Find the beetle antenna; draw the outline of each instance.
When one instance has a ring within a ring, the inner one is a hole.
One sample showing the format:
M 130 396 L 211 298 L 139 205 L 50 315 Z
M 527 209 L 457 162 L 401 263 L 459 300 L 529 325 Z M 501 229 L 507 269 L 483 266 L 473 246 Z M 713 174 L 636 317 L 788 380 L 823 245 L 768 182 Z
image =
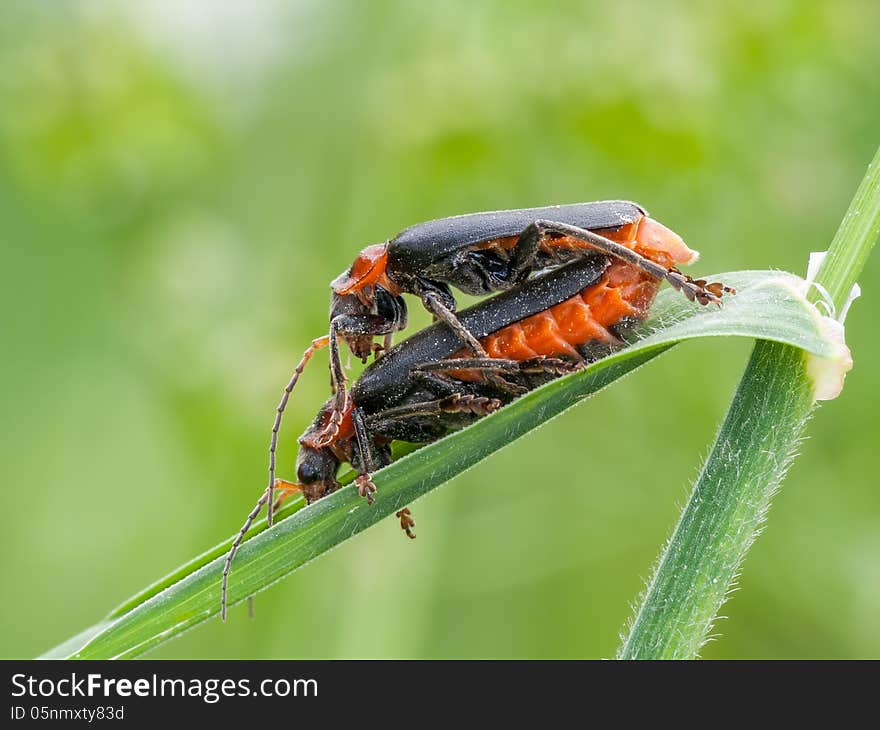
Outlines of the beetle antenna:
M 221 598 L 221 620 L 225 623 L 227 612 L 227 598 L 228 578 L 232 562 L 247 532 L 264 505 L 269 501 L 269 490 L 267 489 L 263 494 L 247 517 L 242 527 L 233 542 L 225 561 L 222 575 Z
M 269 481 L 266 494 L 268 502 L 267 522 L 270 527 L 273 523 L 275 478 L 276 452 L 278 436 L 284 411 L 289 400 L 291 393 L 304 369 L 315 353 L 329 344 L 330 336 L 326 335 L 312 341 L 311 345 L 306 349 L 289 382 L 285 387 L 279 404 L 277 408 L 271 434 L 269 453 Z
M 263 494 L 249 514 L 234 541 L 226 558 L 222 575 L 221 602 L 221 618 L 225 623 L 227 611 L 227 600 L 228 578 L 232 562 L 248 531 L 264 505 L 268 504 L 267 522 L 270 527 L 273 523 L 275 484 L 275 474 L 277 442 L 283 414 L 293 389 L 306 366 L 316 352 L 329 344 L 329 335 L 314 339 L 303 355 L 283 392 L 281 400 L 277 408 L 271 434 L 269 453 L 269 483 Z
M 248 531 L 264 505 L 270 503 L 270 490 L 267 488 L 250 513 L 233 542 L 225 561 L 222 576 L 221 601 L 221 618 L 225 623 L 227 610 L 227 596 L 228 578 L 233 560 Z M 281 494 L 276 501 L 274 507 L 277 511 L 284 499 L 293 493 L 301 491 L 302 485 L 289 482 L 282 480 L 278 480 Z M 253 619 L 253 596 L 248 596 L 249 616 Z

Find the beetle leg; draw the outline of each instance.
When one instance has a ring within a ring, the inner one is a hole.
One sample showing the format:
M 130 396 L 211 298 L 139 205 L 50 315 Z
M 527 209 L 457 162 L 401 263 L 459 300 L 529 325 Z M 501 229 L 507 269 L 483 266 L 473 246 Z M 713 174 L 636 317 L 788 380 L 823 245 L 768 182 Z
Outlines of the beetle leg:
M 442 436 L 446 429 L 442 419 L 436 420 L 430 417 L 437 415 L 436 409 L 431 406 L 425 407 L 424 402 L 456 395 L 469 395 L 469 388 L 460 381 L 441 373 L 419 371 L 414 369 L 410 375 L 415 392 L 421 393 L 422 404 L 415 408 L 407 408 L 401 417 L 383 421 L 379 424 L 380 430 L 373 428 L 376 418 L 382 419 L 382 413 L 367 417 L 371 428 L 383 437 L 392 440 L 398 439 L 415 443 L 423 443 L 433 441 Z
M 412 516 L 410 509 L 407 507 L 398 511 L 395 515 L 400 521 L 401 530 L 404 530 L 408 538 L 415 540 L 416 536 L 412 531 L 412 529 L 416 524 Z
M 422 371 L 443 372 L 466 370 L 485 372 L 505 372 L 529 374 L 548 374 L 561 375 L 573 372 L 583 367 L 583 361 L 574 361 L 557 358 L 539 356 L 521 361 L 497 358 L 456 358 L 421 364 L 415 368 Z
M 374 463 L 370 446 L 369 434 L 362 411 L 358 408 L 354 408 L 352 418 L 358 448 L 360 455 L 360 469 L 355 481 L 360 496 L 367 499 L 368 504 L 372 505 L 374 501 L 373 496 L 376 492 L 376 487 L 372 480 L 372 474 L 375 470 Z
M 371 433 L 390 439 L 398 439 L 414 442 L 429 442 L 434 441 L 450 429 L 459 428 L 463 425 L 460 418 L 452 420 L 456 413 L 480 417 L 498 410 L 503 404 L 502 400 L 459 392 L 452 395 L 434 400 L 413 403 L 379 412 L 366 417 L 366 423 Z
M 489 358 L 488 354 L 478 340 L 463 325 L 453 311 L 442 302 L 440 296 L 432 291 L 423 291 L 420 296 L 427 310 L 433 314 L 451 329 L 454 333 L 472 352 L 477 358 Z M 494 372 L 489 372 L 485 374 L 487 380 L 500 389 L 506 392 L 517 392 L 518 388 Z
M 338 319 L 334 319 L 331 323 L 329 340 L 330 352 L 329 358 L 331 377 L 331 386 L 334 396 L 332 409 L 326 428 L 317 437 L 318 447 L 326 445 L 334 439 L 339 430 L 344 416 L 347 399 L 346 378 L 340 356 L 339 345 L 339 335 L 340 323 Z
M 666 280 L 676 289 L 682 291 L 690 301 L 696 301 L 703 305 L 711 303 L 720 304 L 722 292 L 735 293 L 733 290 L 718 283 L 710 284 L 703 280 L 696 280 L 673 267 L 667 268 L 630 249 L 623 245 L 599 235 L 592 231 L 572 225 L 546 220 L 536 220 L 522 231 L 514 248 L 510 266 L 512 276 L 518 280 L 526 276 L 529 272 L 541 243 L 548 234 L 556 233 L 579 240 L 586 244 L 588 250 L 595 250 L 605 253 L 635 266 L 657 279 Z
M 461 381 L 457 381 L 450 377 L 444 374 L 429 371 L 420 365 L 413 369 L 412 375 L 413 379 L 427 386 L 433 394 L 442 397 L 449 396 L 461 392 Z
M 510 260 L 508 264 L 508 276 L 512 282 L 519 283 L 528 277 L 532 270 L 534 262 L 546 233 L 543 228 L 535 224 L 531 224 L 523 230 L 512 250 Z
M 513 378 L 517 376 L 542 375 L 558 376 L 574 372 L 582 368 L 585 363 L 582 359 L 575 361 L 539 356 L 520 361 L 497 358 L 457 358 L 422 364 L 417 367 L 426 373 L 451 373 L 455 378 L 455 373 L 463 371 L 469 373 L 482 375 L 485 380 L 490 381 L 490 375 L 504 373 Z M 504 393 L 512 397 L 519 397 L 535 386 L 526 386 L 506 378 L 502 380 L 503 386 L 493 382 L 494 387 L 498 388 Z
M 361 465 L 362 471 L 355 480 L 360 496 L 365 497 L 369 504 L 373 505 L 376 488 L 371 476 L 375 468 L 370 445 L 369 431 L 362 410 L 358 408 L 353 410 L 352 418 L 361 459 Z M 415 522 L 408 507 L 396 512 L 396 516 L 400 521 L 400 525 L 410 539 L 417 537 L 411 530 L 415 526 Z
M 377 316 L 355 316 L 341 315 L 333 318 L 330 324 L 330 333 L 328 337 L 331 380 L 331 388 L 334 395 L 332 407 L 327 425 L 315 438 L 315 447 L 319 448 L 329 445 L 336 437 L 347 409 L 347 381 L 341 359 L 339 341 L 343 333 L 348 334 L 379 335 L 390 336 L 387 322 Z
M 495 398 L 465 394 L 458 392 L 440 399 L 425 401 L 387 409 L 366 418 L 370 430 L 381 432 L 383 425 L 406 420 L 416 417 L 426 417 L 444 414 L 461 413 L 468 413 L 479 416 L 487 415 L 501 408 L 502 402 Z
M 436 293 L 432 291 L 422 292 L 421 297 L 425 308 L 439 320 L 446 324 L 461 341 L 477 356 L 486 357 L 486 352 L 478 340 L 463 325 L 452 310 L 447 307 Z

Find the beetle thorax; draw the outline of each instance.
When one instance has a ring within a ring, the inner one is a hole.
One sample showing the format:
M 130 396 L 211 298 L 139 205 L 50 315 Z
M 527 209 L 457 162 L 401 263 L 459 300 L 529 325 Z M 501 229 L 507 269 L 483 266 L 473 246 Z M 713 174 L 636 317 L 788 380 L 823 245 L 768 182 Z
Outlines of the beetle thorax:
M 363 291 L 365 296 L 370 296 L 374 286 L 381 286 L 394 295 L 400 294 L 398 287 L 392 283 L 386 272 L 388 261 L 388 242 L 368 246 L 359 253 L 351 267 L 332 282 L 331 287 L 336 294 L 342 295 L 353 294 Z

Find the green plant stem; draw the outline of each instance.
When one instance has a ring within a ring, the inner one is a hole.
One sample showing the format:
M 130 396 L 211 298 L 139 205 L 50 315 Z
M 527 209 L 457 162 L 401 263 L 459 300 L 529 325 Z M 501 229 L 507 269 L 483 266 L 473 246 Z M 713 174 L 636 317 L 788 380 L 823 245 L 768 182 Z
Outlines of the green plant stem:
M 795 346 L 758 340 L 719 433 L 670 540 L 662 552 L 629 631 L 617 656 L 621 659 L 689 659 L 697 656 L 737 575 L 747 551 L 756 538 L 773 498 L 792 460 L 806 424 L 815 407 L 814 384 L 807 366 L 807 353 Z M 880 233 L 880 154 L 878 150 L 847 212 L 815 280 L 828 292 L 839 312 Z
M 868 257 L 880 234 L 880 149 L 878 149 L 832 241 L 825 259 L 816 276 L 816 282 L 825 288 L 832 299 L 838 311 L 848 298 L 851 290 L 867 261 Z
M 813 405 L 812 390 L 806 378 L 804 351 L 787 345 L 762 341 L 757 342 L 724 423 L 645 594 L 643 604 L 617 657 L 623 659 L 678 659 L 695 657 L 707 636 L 741 564 L 764 519 L 772 497 L 784 475 Z

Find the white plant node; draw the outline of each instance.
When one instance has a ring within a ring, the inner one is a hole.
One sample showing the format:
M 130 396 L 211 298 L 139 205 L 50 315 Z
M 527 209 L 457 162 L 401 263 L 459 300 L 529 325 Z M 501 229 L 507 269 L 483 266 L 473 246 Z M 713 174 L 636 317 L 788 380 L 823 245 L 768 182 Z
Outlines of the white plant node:
M 822 335 L 834 348 L 835 354 L 829 357 L 823 357 L 807 352 L 807 372 L 813 383 L 813 394 L 816 401 L 830 400 L 836 398 L 842 390 L 846 374 L 853 368 L 853 361 L 850 350 L 846 344 L 844 322 L 852 302 L 861 295 L 861 290 L 858 284 L 854 284 L 846 300 L 838 313 L 829 293 L 815 278 L 827 254 L 827 251 L 811 252 L 802 293 L 805 299 L 811 289 L 815 289 L 822 297 L 816 304 L 808 303 L 815 310 L 818 326 Z

